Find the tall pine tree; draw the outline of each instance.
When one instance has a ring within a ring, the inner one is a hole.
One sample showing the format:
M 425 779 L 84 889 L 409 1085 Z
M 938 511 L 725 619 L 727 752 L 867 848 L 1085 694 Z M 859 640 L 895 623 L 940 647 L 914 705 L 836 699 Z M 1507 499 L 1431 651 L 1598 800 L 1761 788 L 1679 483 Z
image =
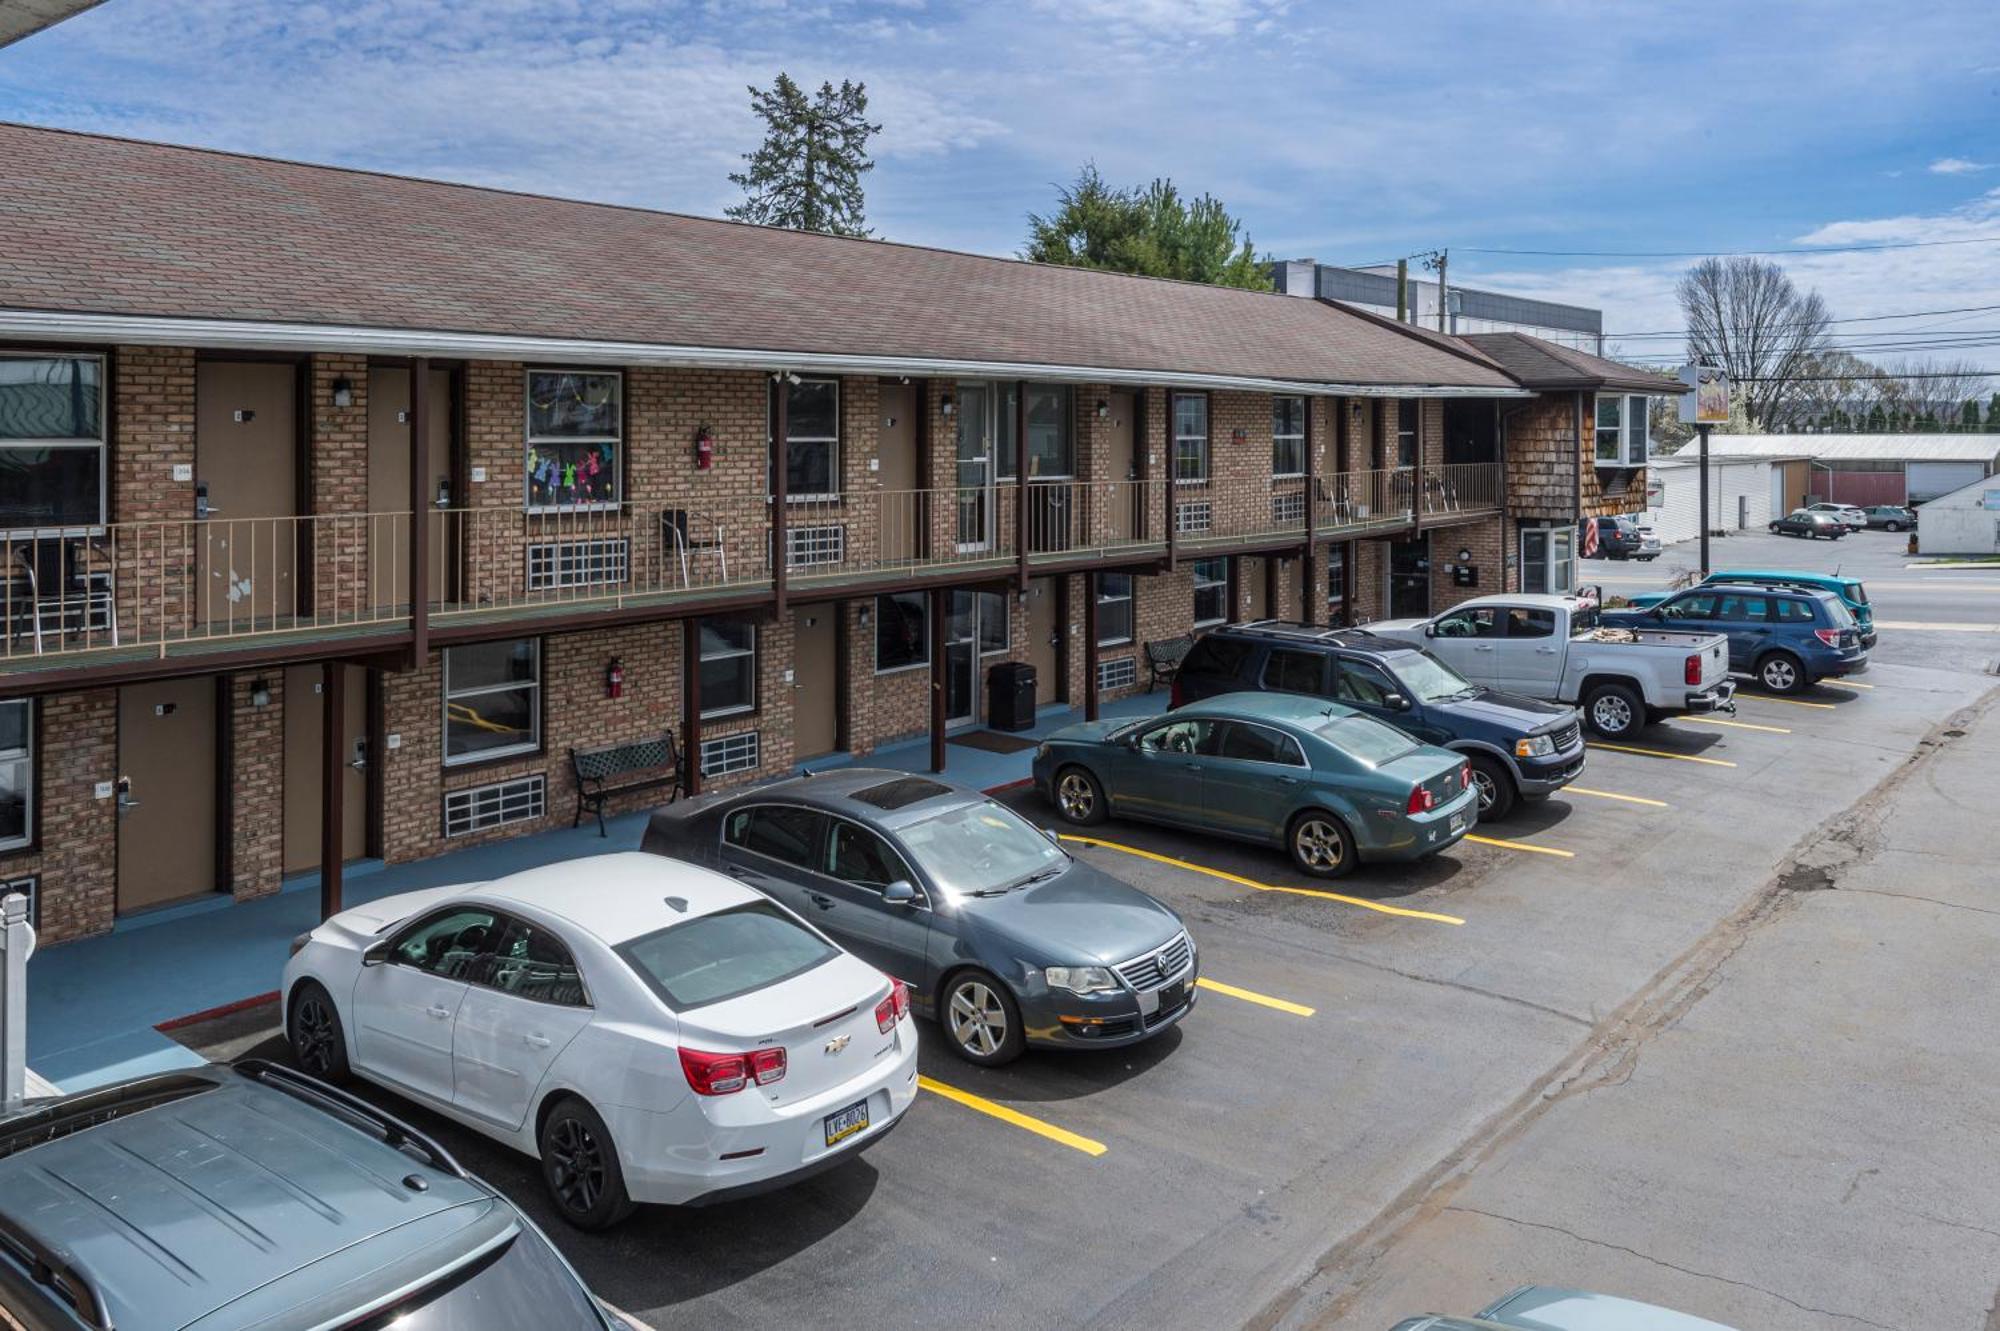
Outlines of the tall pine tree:
M 861 177 L 874 166 L 867 152 L 868 139 L 882 127 L 867 120 L 865 85 L 844 80 L 838 89 L 826 81 L 811 99 L 782 71 L 769 92 L 750 87 L 752 109 L 766 122 L 765 140 L 755 152 L 744 154 L 747 169 L 728 178 L 745 190 L 745 201 L 726 210 L 728 216 L 738 221 L 862 238 L 871 234 L 865 223 Z

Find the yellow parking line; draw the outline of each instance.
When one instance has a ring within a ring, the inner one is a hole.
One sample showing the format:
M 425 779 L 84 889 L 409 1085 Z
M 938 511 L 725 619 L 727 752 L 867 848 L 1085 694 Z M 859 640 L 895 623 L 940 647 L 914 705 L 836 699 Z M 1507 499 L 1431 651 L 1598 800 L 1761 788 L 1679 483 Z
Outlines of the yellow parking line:
M 1102 1143 L 1082 1136 L 976 1095 L 920 1074 L 918 1080 L 920 1088 L 1017 1127 L 1094 1157 L 1103 1155 L 1108 1148 Z
M 1687 715 L 1677 718 L 1681 721 L 1781 734 L 1794 733 L 1788 728 L 1742 722 L 1702 715 Z
M 1666 802 L 1661 800 L 1593 789 L 1576 787 L 1572 785 L 1563 788 L 1564 794 L 1577 794 L 1655 807 L 1665 808 L 1671 806 Z
M 1589 748 L 1678 760 L 1730 768 L 1738 766 L 1734 762 L 1653 749 L 1598 742 L 1591 742 Z
M 1088 836 L 1061 834 L 1061 840 L 1100 847 L 1209 876 L 1256 890 L 1278 892 L 1336 901 L 1395 916 L 1423 919 L 1453 925 L 1462 925 L 1466 922 L 1460 917 L 1393 906 L 1361 898 L 1326 891 L 1267 884 L 1235 874 L 1137 848 Z
M 1823 710 L 1834 710 L 1837 705 L 1825 703 L 1758 693 L 1749 693 L 1738 691 L 1735 696 L 1741 699 L 1750 699 L 1758 701 L 1779 703 Z
M 1310 1017 L 1316 1013 L 1314 1008 L 1201 977 L 1196 980 L 1197 987 L 1219 993 L 1245 1001 L 1302 1017 Z
M 1512 840 L 1492 838 L 1469 833 L 1464 839 L 1472 842 L 1515 850 L 1567 858 L 1574 858 L 1574 852 Z
M 1873 684 L 1844 680 L 1823 680 L 1818 682 L 1818 687 L 1826 687 L 1871 690 L 1877 687 Z

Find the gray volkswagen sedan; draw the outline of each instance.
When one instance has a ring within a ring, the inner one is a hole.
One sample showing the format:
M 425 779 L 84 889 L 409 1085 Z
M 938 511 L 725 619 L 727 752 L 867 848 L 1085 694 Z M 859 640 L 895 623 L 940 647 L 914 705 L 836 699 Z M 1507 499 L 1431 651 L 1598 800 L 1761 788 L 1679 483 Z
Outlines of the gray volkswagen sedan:
M 845 769 L 672 803 L 653 813 L 641 848 L 719 869 L 776 899 L 856 955 L 907 983 L 917 1012 L 937 1019 L 955 1051 L 970 1062 L 991 1066 L 1011 1061 L 1029 1044 L 1072 1048 L 1121 1046 L 1144 1040 L 1179 1022 L 1196 1003 L 1196 946 L 1178 914 L 1156 899 L 1068 855 L 1049 834 L 979 792 L 893 770 Z

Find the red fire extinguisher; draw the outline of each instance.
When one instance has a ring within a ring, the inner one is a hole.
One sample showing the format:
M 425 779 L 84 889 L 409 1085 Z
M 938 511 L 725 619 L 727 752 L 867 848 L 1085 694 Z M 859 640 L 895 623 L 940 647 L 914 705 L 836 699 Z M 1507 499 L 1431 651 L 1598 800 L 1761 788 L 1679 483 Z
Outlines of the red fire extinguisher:
M 695 463 L 698 470 L 707 470 L 712 468 L 714 459 L 715 443 L 713 434 L 708 427 L 704 426 L 698 431 L 695 443 Z
M 621 661 L 614 657 L 608 664 L 606 674 L 606 684 L 607 696 L 612 699 L 621 699 L 624 685 L 624 673 Z

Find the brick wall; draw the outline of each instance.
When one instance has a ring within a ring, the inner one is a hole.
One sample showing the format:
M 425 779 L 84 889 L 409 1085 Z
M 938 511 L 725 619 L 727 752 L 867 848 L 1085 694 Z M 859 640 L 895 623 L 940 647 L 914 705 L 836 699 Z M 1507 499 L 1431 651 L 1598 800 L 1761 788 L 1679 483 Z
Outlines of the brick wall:
M 283 670 L 237 674 L 229 682 L 231 749 L 227 756 L 233 811 L 229 851 L 231 890 L 240 899 L 277 892 L 283 875 L 285 778 Z M 252 704 L 252 684 L 262 679 L 271 695 L 266 706 Z M 348 810 L 347 817 L 365 818 L 366 810 Z M 317 699 L 300 699 L 300 705 L 312 706 Z
M 40 876 L 40 942 L 50 944 L 110 930 L 114 918 L 117 869 L 115 800 L 95 798 L 95 783 L 114 780 L 117 774 L 117 694 L 110 689 L 48 696 L 36 703 L 38 753 L 36 810 L 39 836 L 37 847 L 0 856 L 0 877 Z
M 192 612 L 189 590 L 195 583 L 193 544 L 184 525 L 195 516 L 195 482 L 172 479 L 175 465 L 193 466 L 195 459 L 195 352 L 190 348 L 120 347 L 114 357 L 110 474 L 113 522 L 162 525 L 121 529 L 117 539 L 114 574 L 121 623 L 133 631 L 157 634 L 163 624 L 186 625 Z

